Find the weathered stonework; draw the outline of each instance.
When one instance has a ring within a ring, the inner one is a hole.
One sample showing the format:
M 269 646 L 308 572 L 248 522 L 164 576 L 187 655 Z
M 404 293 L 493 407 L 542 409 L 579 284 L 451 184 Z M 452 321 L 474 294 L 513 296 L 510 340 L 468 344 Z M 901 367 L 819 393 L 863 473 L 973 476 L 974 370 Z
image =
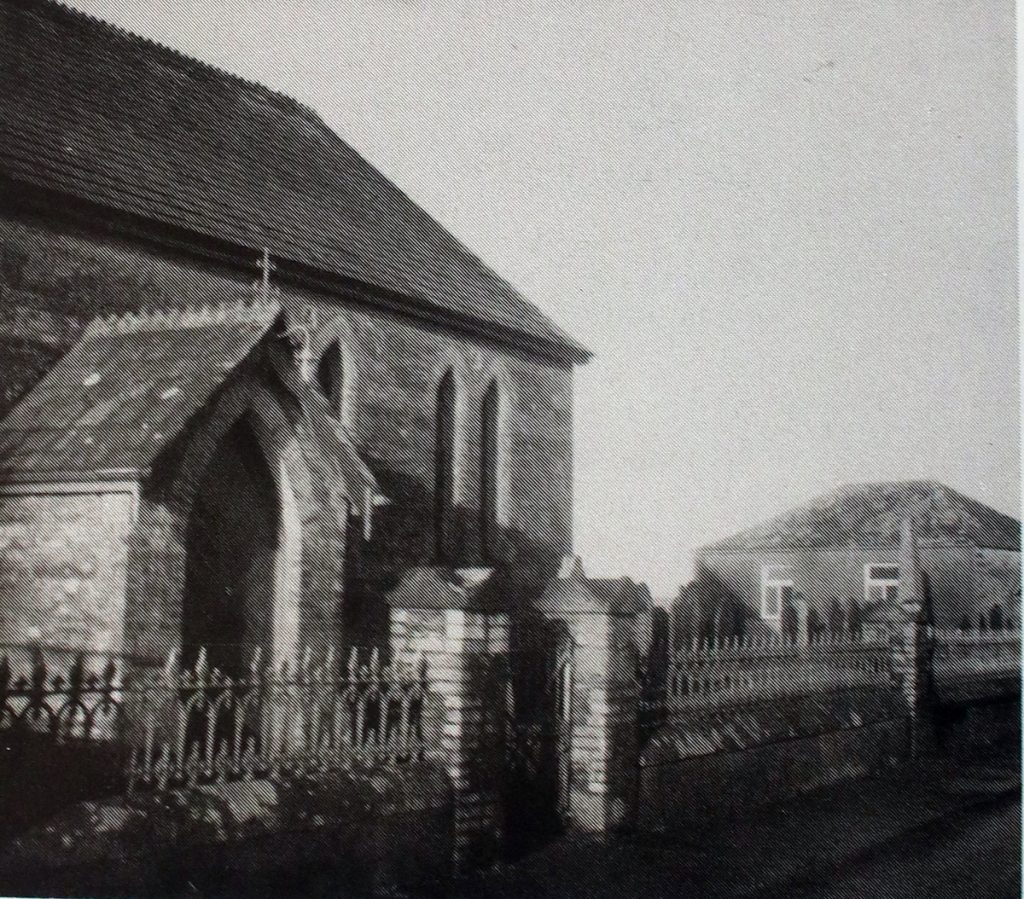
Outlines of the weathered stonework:
M 464 588 L 453 581 L 446 591 L 448 576 L 443 570 L 411 572 L 391 597 L 391 653 L 402 664 L 425 664 L 432 692 L 422 725 L 432 748 L 433 760 L 447 772 L 453 790 L 455 864 L 460 870 L 494 861 L 498 856 L 503 834 L 503 813 L 499 791 L 503 760 L 500 730 L 505 720 L 496 704 L 504 702 L 504 689 L 496 689 L 488 674 L 495 658 L 509 651 L 509 618 L 505 613 L 482 609 L 474 602 L 473 587 Z M 435 583 L 423 584 L 433 574 Z
M 319 595 L 346 596 L 340 613 L 347 640 L 361 642 L 380 640 L 387 626 L 383 597 L 407 566 L 433 561 L 434 394 L 445 371 L 454 371 L 458 388 L 457 416 L 456 539 L 462 563 L 477 563 L 481 555 L 479 522 L 481 406 L 487 387 L 496 380 L 500 394 L 498 521 L 497 559 L 525 583 L 542 583 L 572 542 L 572 367 L 369 307 L 368 297 L 355 291 L 322 293 L 286 288 L 279 293 L 282 305 L 304 321 L 312 308 L 311 358 L 339 340 L 349 363 L 345 421 L 353 441 L 376 475 L 389 504 L 377 508 L 369 541 L 356 529 L 347 534 L 332 534 L 330 526 L 306 520 L 302 579 Z M 5 389 L 1 414 L 30 388 L 58 352 L 66 348 L 94 314 L 132 309 L 203 304 L 250 280 L 250 276 L 174 258 L 126 241 L 84 233 L 76 227 L 24 218 L 0 217 L 0 304 L 10 313 L 0 322 Z M 139 594 L 171 595 L 181 562 L 178 535 L 181 516 L 159 497 L 146 497 L 139 510 L 140 532 L 129 537 L 130 553 L 154 554 L 142 561 Z M 140 650 L 166 647 L 173 610 L 164 610 L 136 630 L 132 638 Z M 312 637 L 319 628 L 338 628 L 336 604 L 324 601 L 303 636 Z
M 86 647 L 102 652 L 120 650 L 124 617 L 128 538 L 134 527 L 136 499 L 128 488 L 116 492 L 97 484 L 93 492 L 67 492 L 38 495 L 0 494 L 0 642 L 12 644 L 41 643 L 51 646 L 72 648 Z
M 640 657 L 637 636 L 636 611 L 607 603 L 591 591 L 579 560 L 568 560 L 557 578 L 552 579 L 534 606 L 546 621 L 564 628 L 573 645 L 571 713 L 571 766 L 569 813 L 573 825 L 584 831 L 604 833 L 629 825 L 635 812 L 638 696 L 637 667 Z
M 651 751 L 640 763 L 639 828 L 655 830 L 678 829 L 683 832 L 717 819 L 733 817 L 740 819 L 764 806 L 846 780 L 867 776 L 906 757 L 907 723 L 900 717 L 882 717 L 809 734 L 791 732 L 780 739 L 757 741 L 743 747 L 715 747 L 714 751 L 691 754 L 672 753 L 666 745 Z

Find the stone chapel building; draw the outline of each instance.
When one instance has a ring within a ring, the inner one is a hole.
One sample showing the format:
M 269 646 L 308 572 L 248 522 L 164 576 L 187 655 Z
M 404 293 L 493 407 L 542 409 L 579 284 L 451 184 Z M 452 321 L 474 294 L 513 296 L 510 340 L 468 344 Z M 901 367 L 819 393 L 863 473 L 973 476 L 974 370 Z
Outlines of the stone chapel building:
M 494 567 L 521 598 L 542 584 L 572 547 L 572 378 L 589 354 L 362 158 L 303 104 L 48 0 L 1 0 L 0 5 L 0 461 L 0 642 L 89 650 L 155 662 L 173 648 L 207 646 L 218 665 L 231 670 L 253 646 L 280 655 L 304 646 L 375 641 L 387 625 L 386 594 L 412 566 Z

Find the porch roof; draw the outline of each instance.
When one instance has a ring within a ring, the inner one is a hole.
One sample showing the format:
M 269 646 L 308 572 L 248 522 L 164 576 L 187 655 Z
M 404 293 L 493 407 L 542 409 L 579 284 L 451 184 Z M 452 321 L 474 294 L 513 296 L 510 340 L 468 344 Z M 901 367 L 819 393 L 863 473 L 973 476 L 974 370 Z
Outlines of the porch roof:
M 271 328 L 280 311 L 278 304 L 231 302 L 213 308 L 164 310 L 157 312 L 94 320 L 68 352 L 0 424 L 0 472 L 6 482 L 61 481 L 86 476 L 99 480 L 140 476 Z

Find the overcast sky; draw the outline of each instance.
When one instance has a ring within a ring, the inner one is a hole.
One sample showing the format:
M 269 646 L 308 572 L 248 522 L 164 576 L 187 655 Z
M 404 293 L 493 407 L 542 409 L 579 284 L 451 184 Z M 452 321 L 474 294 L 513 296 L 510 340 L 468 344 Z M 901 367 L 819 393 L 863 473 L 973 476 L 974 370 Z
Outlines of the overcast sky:
M 1009 513 L 1019 514 L 1019 396 L 1016 276 L 1013 4 L 1007 0 L 720 1 L 460 2 L 263 2 L 76 0 L 73 5 L 304 100 L 387 175 L 597 354 L 577 375 L 576 542 L 591 572 L 645 578 L 662 597 L 688 576 L 690 548 L 728 534 L 842 481 L 937 478 Z

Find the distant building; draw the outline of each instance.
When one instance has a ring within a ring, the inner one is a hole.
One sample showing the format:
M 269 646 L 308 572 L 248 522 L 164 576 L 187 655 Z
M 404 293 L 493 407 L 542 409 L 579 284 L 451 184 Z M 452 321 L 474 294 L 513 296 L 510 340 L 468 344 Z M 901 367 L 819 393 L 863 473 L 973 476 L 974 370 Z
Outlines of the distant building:
M 900 532 L 903 519 L 910 518 L 916 535 L 927 596 L 936 625 L 1002 627 L 1020 617 L 1020 522 L 932 480 L 846 485 L 759 525 L 699 549 L 695 554 L 697 574 L 694 584 L 681 594 L 674 610 L 675 625 L 700 638 L 710 631 L 726 634 L 766 627 L 776 631 L 785 630 L 795 602 L 802 596 L 808 604 L 812 631 L 841 630 L 871 619 L 898 600 Z

